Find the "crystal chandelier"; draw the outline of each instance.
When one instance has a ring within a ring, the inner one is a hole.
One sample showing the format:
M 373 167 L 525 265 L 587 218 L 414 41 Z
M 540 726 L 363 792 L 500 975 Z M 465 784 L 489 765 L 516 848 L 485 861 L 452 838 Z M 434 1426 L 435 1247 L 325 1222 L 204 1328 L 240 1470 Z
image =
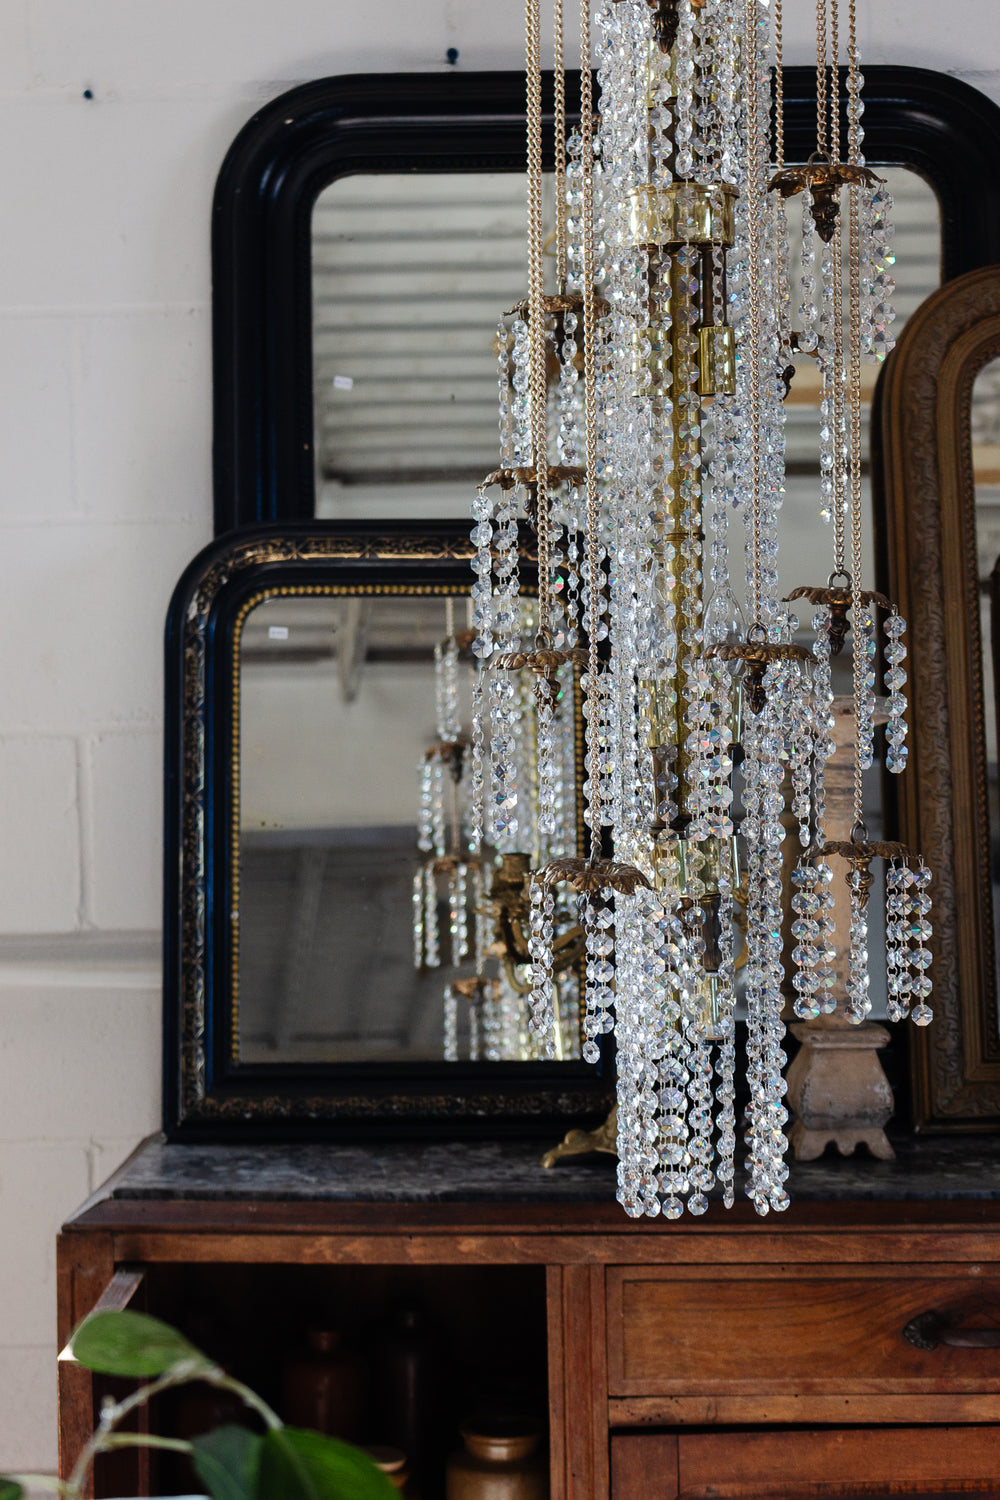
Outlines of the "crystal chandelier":
M 501 466 L 483 483 L 475 508 L 475 652 L 484 665 L 472 746 L 474 797 L 507 847 L 531 848 L 531 1023 L 549 1057 L 558 991 L 554 957 L 567 899 L 575 899 L 584 936 L 583 1056 L 596 1062 L 602 1036 L 613 1031 L 617 1062 L 618 1198 L 630 1216 L 704 1212 L 713 1187 L 733 1203 L 738 1130 L 744 1130 L 746 1191 L 760 1214 L 787 1206 L 783 1005 L 805 1021 L 842 1007 L 853 1023 L 869 1014 L 866 912 L 876 859 L 885 861 L 889 1018 L 929 1022 L 929 873 L 912 850 L 869 838 L 862 812 L 862 773 L 874 760 L 878 625 L 884 639 L 888 770 L 905 768 L 903 620 L 885 597 L 862 589 L 861 366 L 891 349 L 891 202 L 865 162 L 854 0 L 846 0 L 846 139 L 840 139 L 840 0 L 817 0 L 817 149 L 804 167 L 784 163 L 780 0 L 603 0 L 598 9 L 599 128 L 590 92 L 591 0 L 582 0 L 581 128 L 566 140 L 561 0 L 554 0 L 555 290 L 545 290 L 540 0 L 527 0 L 528 292 L 499 330 Z M 779 597 L 777 563 L 784 476 L 784 400 L 796 358 L 815 358 L 821 382 L 818 521 L 828 523 L 829 578 Z M 558 766 L 551 729 L 552 703 L 577 671 L 583 687 L 588 852 L 545 857 Z M 824 766 L 833 750 L 831 660 L 851 639 L 855 824 L 850 840 L 825 839 Z M 537 536 L 539 587 L 533 639 L 519 614 L 519 531 Z M 848 973 L 834 970 L 832 881 L 846 878 L 852 898 Z M 789 883 L 783 860 L 786 803 L 801 847 Z M 801 211 L 801 274 L 793 279 L 788 209 Z M 790 898 L 795 945 L 785 972 L 781 919 Z M 742 1127 L 735 1110 L 738 1068 L 751 1094 Z M 812 607 L 810 638 L 788 606 L 799 597 Z M 737 1059 L 737 1007 L 746 1011 L 746 1045 Z
M 559 1061 L 579 1057 L 579 962 L 584 942 L 573 903 L 560 902 L 553 939 L 554 1006 L 551 1044 L 531 1029 L 523 998 L 532 991 L 528 901 L 525 883 L 530 868 L 577 847 L 577 706 L 572 680 L 566 693 L 557 679 L 552 693 L 539 700 L 525 679 L 518 680 L 515 701 L 521 732 L 515 748 L 527 831 L 535 830 L 527 852 L 516 848 L 516 833 L 502 816 L 484 820 L 471 791 L 473 740 L 463 725 L 472 718 L 482 730 L 482 714 L 472 712 L 483 691 L 483 669 L 470 652 L 474 631 L 456 628 L 455 599 L 444 600 L 445 635 L 434 647 L 436 736 L 421 760 L 417 841 L 422 857 L 413 877 L 414 965 L 418 972 L 450 971 L 443 993 L 443 1051 L 446 1060 L 531 1061 L 552 1053 Z M 541 733 L 549 774 L 543 818 L 536 797 L 535 769 Z M 533 630 L 535 602 L 527 597 L 516 600 L 519 637 Z M 477 737 L 474 759 L 481 763 L 485 747 Z

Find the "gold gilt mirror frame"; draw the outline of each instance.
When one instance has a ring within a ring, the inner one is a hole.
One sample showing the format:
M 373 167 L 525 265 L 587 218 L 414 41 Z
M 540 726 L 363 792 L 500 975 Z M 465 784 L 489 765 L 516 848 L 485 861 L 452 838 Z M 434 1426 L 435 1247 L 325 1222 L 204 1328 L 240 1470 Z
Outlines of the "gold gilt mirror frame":
M 981 599 L 971 421 L 972 386 L 979 371 L 1000 354 L 1000 266 L 989 266 L 958 277 L 930 296 L 909 320 L 882 375 L 873 416 L 873 481 L 884 585 L 908 622 L 912 715 L 911 774 L 899 779 L 896 811 L 899 837 L 922 852 L 934 875 L 934 1025 L 913 1041 L 913 1109 L 917 1128 L 994 1129 L 1000 1114 L 1000 1023 L 993 876 L 996 811 L 991 813 Z

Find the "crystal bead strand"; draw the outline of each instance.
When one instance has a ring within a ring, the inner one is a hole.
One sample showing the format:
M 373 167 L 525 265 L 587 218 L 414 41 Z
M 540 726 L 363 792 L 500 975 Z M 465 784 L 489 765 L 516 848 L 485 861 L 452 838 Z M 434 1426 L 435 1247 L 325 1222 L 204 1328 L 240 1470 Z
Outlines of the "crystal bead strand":
M 425 940 L 424 921 L 424 875 L 423 866 L 419 866 L 414 874 L 412 884 L 412 923 L 414 946 L 414 966 L 418 971 L 424 967 L 424 944 Z
M 876 184 L 871 193 L 867 218 L 870 274 L 869 281 L 870 291 L 865 300 L 862 334 L 865 356 L 872 363 L 882 363 L 896 343 L 891 329 L 895 314 L 892 301 L 896 283 L 892 274 L 895 258 L 892 246 L 893 228 L 891 220 L 892 196 L 882 185 Z
M 432 852 L 434 845 L 434 830 L 433 821 L 434 793 L 432 761 L 425 758 L 419 770 L 419 796 L 417 830 L 417 841 L 418 849 L 426 853 Z
M 468 956 L 470 949 L 470 926 L 471 914 L 468 908 L 468 893 L 467 866 L 460 862 L 451 869 L 448 882 L 449 928 L 451 943 L 451 963 L 456 964 Z
M 444 1027 L 443 1050 L 444 1060 L 450 1062 L 457 1062 L 459 1058 L 458 1037 L 458 1014 L 457 995 L 452 985 L 448 985 L 444 992 Z
M 876 645 L 874 607 L 859 603 L 854 606 L 855 620 L 854 624 L 855 640 L 860 632 L 860 646 L 863 663 L 861 682 L 861 692 L 855 706 L 856 716 L 856 753 L 861 769 L 869 769 L 874 763 L 875 672 Z
M 863 885 L 863 875 L 856 869 L 851 869 L 848 878 L 851 900 L 849 963 L 846 990 L 845 1017 L 854 1024 L 860 1024 L 871 1011 L 872 1003 L 869 995 L 870 981 L 868 970 L 868 926 L 865 903 L 866 895 Z
M 470 1061 L 478 1061 L 480 1053 L 481 1012 L 486 999 L 481 986 L 469 1004 L 468 1015 L 468 1057 Z
M 912 971 L 910 990 L 917 1003 L 912 1007 L 911 1018 L 915 1025 L 927 1026 L 933 1018 L 933 1012 L 927 1002 L 933 988 L 929 972 L 932 956 L 927 944 L 932 934 L 932 928 L 927 918 L 931 909 L 929 890 L 931 873 L 920 859 L 916 869 L 907 871 L 912 877 L 910 884 L 910 903 L 911 935 L 917 939 L 917 947 L 909 950 L 908 958 Z
M 533 882 L 531 888 L 531 905 L 529 950 L 532 961 L 532 990 L 530 1027 L 533 1033 L 551 1042 L 554 988 L 553 976 L 554 898 L 551 890 Z
M 815 724 L 815 736 L 813 750 L 813 819 L 816 845 L 822 846 L 825 841 L 825 818 L 826 808 L 825 771 L 826 763 L 836 750 L 836 744 L 832 738 L 834 693 L 832 683 L 830 629 L 831 617 L 829 605 L 819 605 L 812 616 L 811 623 L 814 632 L 813 653 L 816 662 L 813 671 L 813 693 Z
M 447 831 L 445 786 L 447 773 L 445 765 L 440 756 L 436 756 L 430 761 L 431 773 L 431 826 L 433 851 L 440 857 L 446 854 Z
M 436 879 L 431 866 L 425 865 L 421 871 L 422 883 L 423 925 L 422 966 L 426 968 L 434 968 L 441 967 L 438 924 Z
M 905 742 L 907 727 L 905 720 L 906 700 L 903 690 L 907 675 L 901 664 L 906 658 L 906 649 L 901 640 L 905 630 L 905 622 L 895 606 L 885 621 L 884 628 L 887 642 L 884 655 L 887 667 L 884 677 L 884 684 L 888 692 L 887 705 L 889 716 L 886 734 L 887 743 L 886 766 L 891 773 L 899 774 L 906 768 L 908 753 Z
M 807 701 L 799 700 L 796 711 L 790 716 L 787 741 L 787 756 L 792 793 L 791 812 L 797 821 L 800 845 L 808 848 L 812 839 L 814 772 L 814 744 L 815 704 L 811 695 Z
M 585 934 L 584 1042 L 583 1055 L 586 1061 L 596 1063 L 600 1057 L 599 1039 L 613 1029 L 611 1010 L 614 1000 L 613 982 L 615 977 L 614 959 L 615 949 L 614 912 L 609 900 L 596 896 L 581 896 L 581 921 Z
M 747 909 L 747 953 L 746 980 L 748 1075 L 752 1092 L 747 1114 L 747 1193 L 759 1213 L 788 1206 L 783 1184 L 788 1172 L 782 1159 L 788 1143 L 782 1130 L 788 1114 L 784 1106 L 783 1051 L 781 936 L 782 811 L 780 750 L 782 739 L 774 700 L 784 685 L 779 664 L 768 667 L 764 682 L 768 690 L 762 713 L 746 712 L 744 738 L 746 779 L 744 832 L 748 846 L 758 851 L 756 879 L 751 871 Z
M 821 1012 L 821 980 L 816 970 L 822 954 L 819 945 L 822 929 L 822 898 L 819 873 L 813 863 L 807 860 L 800 860 L 792 874 L 793 893 L 791 899 L 793 918 L 791 932 L 796 944 L 791 955 L 796 968 L 793 977 L 793 986 L 796 992 L 793 1009 L 797 1018 L 804 1021 L 816 1019 Z
M 836 1012 L 837 1004 L 835 992 L 838 975 L 833 965 L 836 956 L 834 915 L 835 911 L 835 899 L 832 888 L 833 869 L 820 851 L 813 863 L 816 874 L 816 889 L 821 901 L 818 914 L 819 930 L 816 942 L 818 950 L 818 961 L 815 972 L 820 982 L 816 993 L 821 1013 L 828 1015 Z
M 714 1187 L 715 1179 L 711 1166 L 713 1155 L 712 1087 L 712 1054 L 706 1019 L 706 1007 L 703 989 L 707 983 L 703 970 L 705 947 L 703 932 L 705 911 L 695 904 L 684 913 L 686 930 L 684 937 L 686 951 L 691 955 L 691 987 L 681 998 L 690 1000 L 686 1008 L 682 1003 L 684 1033 L 689 1049 L 687 1064 L 689 1079 L 687 1090 L 689 1102 L 687 1121 L 689 1133 L 687 1153 L 692 1161 L 688 1171 L 689 1194 L 686 1201 L 688 1211 L 699 1216 L 709 1205 L 705 1194 Z
M 658 1187 L 662 1197 L 662 1214 L 669 1220 L 680 1218 L 690 1187 L 690 1141 L 688 1088 L 691 1081 L 690 993 L 697 980 L 690 961 L 692 956 L 683 920 L 668 904 L 654 897 L 644 898 L 655 924 L 653 952 L 658 947 L 670 954 L 664 974 L 656 973 L 646 984 L 653 1046 L 652 1059 L 657 1065 Z
M 797 347 L 800 353 L 810 353 L 817 349 L 819 340 L 818 323 L 819 316 L 816 301 L 816 239 L 812 192 L 807 182 L 801 194 L 801 253 L 800 304 L 798 310 L 799 327 L 797 339 Z
M 890 1021 L 901 1021 L 910 1014 L 912 976 L 909 967 L 909 935 L 906 928 L 911 914 L 905 877 L 909 872 L 906 866 L 899 861 L 892 861 L 886 873 L 886 925 L 887 987 L 887 1016 Z

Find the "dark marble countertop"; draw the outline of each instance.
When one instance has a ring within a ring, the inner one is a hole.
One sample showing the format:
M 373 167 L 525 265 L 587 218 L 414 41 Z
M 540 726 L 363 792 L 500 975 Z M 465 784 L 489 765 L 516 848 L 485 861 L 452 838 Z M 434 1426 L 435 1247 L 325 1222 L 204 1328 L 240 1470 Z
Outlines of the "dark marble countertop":
M 278 1144 L 168 1143 L 156 1136 L 145 1142 L 97 1193 L 91 1203 L 111 1200 L 296 1201 L 374 1203 L 612 1203 L 615 1195 L 615 1161 L 607 1154 L 563 1159 L 549 1171 L 539 1165 L 546 1142 L 520 1140 Z M 850 1158 L 828 1155 L 814 1163 L 792 1164 L 789 1187 L 793 1201 L 1000 1201 L 1000 1133 L 942 1137 L 893 1137 L 896 1160 L 881 1163 L 863 1151 Z

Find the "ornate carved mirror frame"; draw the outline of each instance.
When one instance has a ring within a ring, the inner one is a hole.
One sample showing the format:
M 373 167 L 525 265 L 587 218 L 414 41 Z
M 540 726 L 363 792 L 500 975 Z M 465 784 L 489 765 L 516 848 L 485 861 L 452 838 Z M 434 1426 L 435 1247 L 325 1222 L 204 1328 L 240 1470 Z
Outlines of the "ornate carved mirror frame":
M 958 277 L 929 297 L 910 319 L 881 377 L 872 425 L 875 507 L 887 586 L 909 624 L 913 718 L 911 773 L 897 781 L 899 837 L 922 851 L 934 875 L 934 1024 L 913 1041 L 915 1123 L 924 1127 L 993 1128 L 1000 1113 L 1000 1030 L 991 872 L 990 827 L 970 410 L 974 377 L 1000 353 L 1000 266 L 989 266 Z

